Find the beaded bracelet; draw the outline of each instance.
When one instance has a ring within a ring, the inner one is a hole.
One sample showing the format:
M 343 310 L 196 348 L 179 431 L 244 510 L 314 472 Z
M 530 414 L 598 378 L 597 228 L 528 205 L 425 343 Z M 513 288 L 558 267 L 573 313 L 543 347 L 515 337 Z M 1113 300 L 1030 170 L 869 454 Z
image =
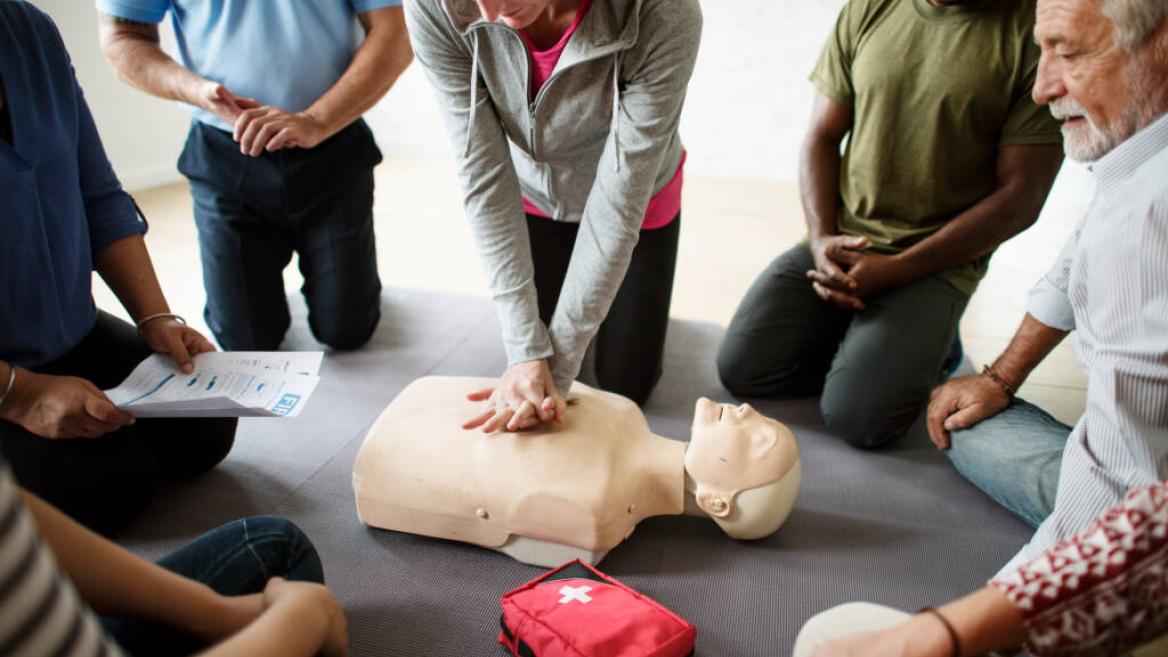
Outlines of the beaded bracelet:
M 1014 397 L 1016 393 L 1016 389 L 999 374 L 994 370 L 992 366 L 987 364 L 988 365 L 983 366 L 982 374 L 986 376 L 1003 388 L 1003 389 L 1010 397 Z

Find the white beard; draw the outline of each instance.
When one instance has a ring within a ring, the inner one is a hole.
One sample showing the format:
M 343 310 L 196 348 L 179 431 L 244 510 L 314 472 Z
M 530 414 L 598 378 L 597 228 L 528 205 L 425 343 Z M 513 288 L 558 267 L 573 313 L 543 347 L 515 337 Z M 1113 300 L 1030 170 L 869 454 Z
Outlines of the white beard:
M 1153 122 L 1160 112 L 1152 101 L 1156 96 L 1157 78 L 1149 66 L 1136 64 L 1133 71 L 1130 97 L 1132 102 L 1128 104 L 1119 118 L 1110 125 L 1099 127 L 1080 105 L 1067 95 L 1050 103 L 1050 110 L 1055 117 L 1061 120 L 1069 118 L 1081 118 L 1085 121 L 1072 126 L 1064 121 L 1062 128 L 1065 152 L 1071 159 L 1081 162 L 1091 162 L 1099 159 L 1132 136 L 1142 128 Z

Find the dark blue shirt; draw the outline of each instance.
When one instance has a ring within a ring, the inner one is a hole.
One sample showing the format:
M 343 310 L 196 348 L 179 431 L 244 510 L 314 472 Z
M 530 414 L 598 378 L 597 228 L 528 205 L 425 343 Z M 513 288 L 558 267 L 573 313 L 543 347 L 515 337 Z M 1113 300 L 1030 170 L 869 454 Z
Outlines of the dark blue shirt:
M 97 317 L 91 289 L 94 256 L 119 239 L 147 230 L 131 199 L 122 189 L 110 165 L 61 38 L 54 24 L 44 13 L 21 0 L 0 0 L 0 79 L 11 124 L 11 143 L 0 139 L 0 359 L 31 368 L 63 355 L 89 334 Z

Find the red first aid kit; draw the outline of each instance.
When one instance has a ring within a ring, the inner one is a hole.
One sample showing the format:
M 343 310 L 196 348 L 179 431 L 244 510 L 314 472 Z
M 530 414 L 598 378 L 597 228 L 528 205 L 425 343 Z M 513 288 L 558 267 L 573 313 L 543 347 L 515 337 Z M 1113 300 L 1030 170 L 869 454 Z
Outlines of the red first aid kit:
M 694 626 L 654 601 L 577 559 L 549 572 L 502 596 L 502 615 L 499 642 L 518 657 L 692 657 L 697 632 Z

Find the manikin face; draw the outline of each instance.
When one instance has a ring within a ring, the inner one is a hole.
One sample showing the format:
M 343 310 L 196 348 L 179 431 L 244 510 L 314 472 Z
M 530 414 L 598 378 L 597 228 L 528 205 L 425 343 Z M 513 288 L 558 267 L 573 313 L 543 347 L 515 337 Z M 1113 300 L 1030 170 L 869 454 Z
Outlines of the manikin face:
M 494 21 L 501 18 L 505 24 L 514 29 L 520 30 L 529 26 L 552 4 L 553 0 L 476 0 L 483 18 L 488 21 Z
M 1035 37 L 1042 51 L 1033 97 L 1039 104 L 1048 104 L 1055 117 L 1063 121 L 1062 130 L 1067 156 L 1079 161 L 1092 161 L 1098 159 L 1153 121 L 1164 109 L 1165 94 L 1161 80 L 1168 71 L 1148 44 L 1129 54 L 1120 48 L 1113 23 L 1100 12 L 1101 0 L 1038 0 Z
M 738 405 L 719 404 L 703 398 L 696 403 L 694 422 L 685 461 L 686 469 L 697 485 L 696 500 L 703 510 L 716 517 L 724 517 L 731 512 L 736 494 L 740 491 L 758 487 L 778 480 L 793 467 L 798 458 L 798 448 L 790 431 L 776 421 L 760 414 L 747 404 Z

